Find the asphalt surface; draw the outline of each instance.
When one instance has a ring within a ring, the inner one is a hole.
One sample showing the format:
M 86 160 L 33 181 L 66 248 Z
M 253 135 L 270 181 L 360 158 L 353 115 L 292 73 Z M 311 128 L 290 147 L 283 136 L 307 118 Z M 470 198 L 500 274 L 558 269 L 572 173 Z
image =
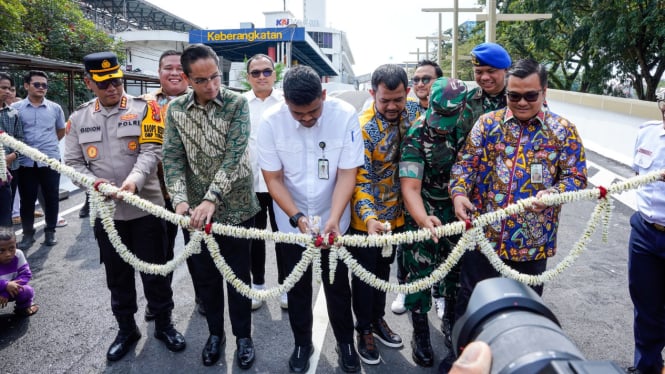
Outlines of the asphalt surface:
M 116 324 L 110 310 L 110 298 L 89 220 L 77 218 L 83 195 L 76 192 L 61 202 L 61 210 L 70 224 L 57 230 L 58 245 L 51 247 L 42 246 L 43 226 L 38 227 L 36 244 L 25 252 L 33 272 L 32 285 L 36 292 L 35 302 L 40 305 L 40 311 L 32 317 L 24 319 L 13 317 L 11 306 L 0 311 L 0 373 L 176 373 L 243 372 L 234 364 L 235 342 L 227 317 L 227 341 L 225 355 L 215 367 L 203 367 L 200 356 L 208 334 L 205 319 L 195 311 L 191 279 L 184 265 L 174 272 L 173 285 L 176 306 L 173 316 L 175 325 L 186 337 L 188 346 L 183 352 L 173 353 L 167 350 L 161 342 L 153 337 L 154 324 L 143 321 L 144 299 L 138 278 L 139 308 L 136 319 L 143 336 L 133 351 L 120 361 L 112 363 L 106 360 L 105 354 L 116 333 Z M 617 201 L 610 223 L 609 240 L 603 243 L 600 231 L 593 236 L 589 247 L 572 266 L 545 287 L 544 300 L 558 318 L 565 332 L 590 360 L 612 360 L 624 367 L 630 366 L 632 359 L 632 309 L 627 286 L 627 244 L 630 228 L 628 222 L 633 210 Z M 293 346 L 287 313 L 279 308 L 278 300 L 271 300 L 253 314 L 253 334 L 258 358 L 249 373 L 288 373 L 287 361 Z M 401 334 L 405 342 L 404 347 L 396 350 L 379 345 L 383 361 L 378 365 L 362 365 L 363 373 L 435 373 L 437 368 L 418 368 L 411 358 L 410 337 L 412 329 L 407 315 L 395 316 L 389 309 L 394 295 L 390 293 L 386 310 L 386 320 L 395 331 Z M 561 261 L 578 239 L 589 218 L 596 202 L 579 202 L 564 206 L 559 231 L 559 252 L 550 262 L 550 267 Z M 320 355 L 314 354 L 311 373 L 339 373 L 334 337 L 329 326 L 314 333 L 321 336 Z M 629 177 L 633 174 L 623 165 L 590 153 L 589 159 L 617 178 Z M 445 356 L 446 350 L 435 311 L 430 311 L 431 334 L 437 362 Z M 266 279 L 268 287 L 276 285 L 275 254 L 269 247 Z M 325 327 L 327 322 L 324 305 L 314 300 L 313 306 L 318 311 L 315 324 Z M 176 253 L 182 250 L 182 236 L 177 239 Z M 591 168 L 590 177 L 600 172 L 598 168 Z

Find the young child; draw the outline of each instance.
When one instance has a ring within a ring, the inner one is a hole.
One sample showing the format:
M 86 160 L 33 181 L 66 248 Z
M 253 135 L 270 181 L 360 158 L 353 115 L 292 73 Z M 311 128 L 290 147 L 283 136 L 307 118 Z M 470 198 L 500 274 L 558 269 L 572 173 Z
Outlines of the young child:
M 27 284 L 32 277 L 32 274 L 26 259 L 22 251 L 16 248 L 16 237 L 11 227 L 0 227 L 0 307 L 4 308 L 10 301 L 16 301 L 14 312 L 17 315 L 25 317 L 31 316 L 36 313 L 39 309 L 38 305 L 32 304 L 34 295 L 34 289 Z

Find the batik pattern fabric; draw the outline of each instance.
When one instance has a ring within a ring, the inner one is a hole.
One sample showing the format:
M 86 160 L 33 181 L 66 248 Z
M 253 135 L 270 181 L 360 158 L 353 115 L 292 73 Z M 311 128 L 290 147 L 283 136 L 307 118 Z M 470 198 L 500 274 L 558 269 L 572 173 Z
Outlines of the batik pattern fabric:
M 356 230 L 366 232 L 366 224 L 368 220 L 373 219 L 390 222 L 392 229 L 404 226 L 404 210 L 398 173 L 398 167 L 400 159 L 400 145 L 408 129 L 422 113 L 417 101 L 409 99 L 406 104 L 405 110 L 401 114 L 399 122 L 391 123 L 377 111 L 373 102 L 359 117 L 364 145 L 364 165 L 360 167 L 356 179 L 356 185 L 351 203 L 352 211 L 351 227 Z
M 458 160 L 452 169 L 450 189 L 453 199 L 458 195 L 467 195 L 477 209 L 477 214 L 497 211 L 519 200 L 534 196 L 540 191 L 548 189 L 553 192 L 564 192 L 584 189 L 587 184 L 587 173 L 584 148 L 576 128 L 572 123 L 544 107 L 534 118 L 525 123 L 516 119 L 507 107 L 481 116 L 469 134 L 464 147 L 458 155 Z M 491 224 L 485 228 L 485 235 L 495 248 L 500 258 L 516 262 L 542 260 L 556 254 L 556 238 L 560 206 L 550 207 L 539 213 L 525 212 Z
M 204 200 L 215 203 L 216 211 L 213 217 L 216 222 L 228 224 L 239 224 L 254 216 L 259 210 L 252 183 L 253 179 L 247 148 L 250 132 L 249 111 L 247 101 L 244 97 L 224 88 L 220 88 L 220 93 L 203 107 L 195 102 L 194 91 L 170 101 L 167 111 L 167 124 L 164 137 L 163 158 L 166 183 L 175 208 L 179 203 L 186 202 L 194 208 Z

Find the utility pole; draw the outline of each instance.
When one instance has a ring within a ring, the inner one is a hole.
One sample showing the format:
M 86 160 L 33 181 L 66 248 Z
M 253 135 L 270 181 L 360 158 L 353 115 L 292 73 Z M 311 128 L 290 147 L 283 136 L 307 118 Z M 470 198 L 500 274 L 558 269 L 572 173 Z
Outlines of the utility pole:
M 476 21 L 485 21 L 485 42 L 496 42 L 496 23 L 499 21 L 526 21 L 551 19 L 553 14 L 497 14 L 496 9 L 496 0 L 487 0 L 487 14 L 476 14 Z M 454 8 L 422 8 L 423 12 L 439 12 L 439 35 L 441 35 L 441 12 L 453 12 L 453 25 L 451 77 L 457 77 L 457 72 L 456 65 L 458 60 L 457 51 L 457 45 L 459 40 L 458 31 L 458 12 L 472 12 L 477 13 L 482 12 L 483 8 L 458 8 L 458 0 L 454 0 Z
M 420 56 L 420 50 L 418 47 L 416 52 L 409 52 L 409 54 L 414 54 L 418 57 L 417 58 L 418 63 L 421 59 Z
M 441 18 L 443 12 L 452 12 L 454 20 L 452 27 L 453 32 L 452 43 L 451 75 L 451 77 L 456 78 L 457 76 L 457 48 L 459 39 L 458 30 L 458 12 L 470 12 L 474 13 L 481 12 L 483 8 L 459 8 L 458 0 L 454 0 L 454 8 L 426 8 L 420 9 L 424 12 L 434 12 L 439 13 L 439 27 L 438 31 L 439 41 L 439 64 L 442 64 L 441 54 L 442 36 L 442 27 Z
M 485 29 L 486 33 L 485 40 L 487 42 L 496 42 L 496 23 L 500 21 L 529 21 L 551 19 L 553 14 L 549 13 L 511 14 L 497 14 L 496 9 L 496 0 L 487 0 L 487 14 L 480 14 L 476 15 L 476 21 L 485 21 Z

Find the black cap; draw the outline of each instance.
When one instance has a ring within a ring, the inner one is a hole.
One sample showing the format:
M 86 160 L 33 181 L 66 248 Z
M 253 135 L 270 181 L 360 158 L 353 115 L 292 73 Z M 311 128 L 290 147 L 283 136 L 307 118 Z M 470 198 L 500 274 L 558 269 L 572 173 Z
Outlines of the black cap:
M 115 53 L 109 52 L 99 52 L 87 55 L 83 59 L 86 72 L 91 76 L 94 81 L 99 82 L 114 78 L 123 78 L 123 73 L 118 62 L 118 59 Z

